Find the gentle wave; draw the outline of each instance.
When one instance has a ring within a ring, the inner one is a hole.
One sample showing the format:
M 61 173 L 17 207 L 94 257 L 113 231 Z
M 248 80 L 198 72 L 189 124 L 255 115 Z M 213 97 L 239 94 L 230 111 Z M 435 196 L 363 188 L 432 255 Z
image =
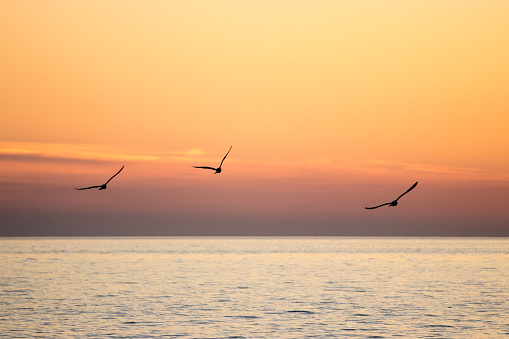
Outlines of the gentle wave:
M 402 338 L 444 337 L 449 338 L 502 338 L 508 336 L 509 310 L 509 239 L 491 238 L 224 238 L 58 238 L 0 239 L 0 337 L 71 338 Z

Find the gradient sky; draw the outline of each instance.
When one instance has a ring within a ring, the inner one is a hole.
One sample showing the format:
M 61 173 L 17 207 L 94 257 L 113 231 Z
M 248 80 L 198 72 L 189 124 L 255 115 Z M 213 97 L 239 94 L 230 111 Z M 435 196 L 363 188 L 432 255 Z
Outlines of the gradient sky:
M 298 0 L 74 1 L 0 0 L 0 236 L 25 235 L 408 235 L 509 236 L 509 32 L 509 1 Z M 368 211 L 363 208 L 393 200 L 417 180 L 419 186 L 401 200 L 399 206 Z M 217 166 L 230 146 L 234 145 L 220 175 L 190 167 L 194 165 Z M 126 169 L 103 190 L 76 191 L 72 188 L 102 184 L 124 164 Z

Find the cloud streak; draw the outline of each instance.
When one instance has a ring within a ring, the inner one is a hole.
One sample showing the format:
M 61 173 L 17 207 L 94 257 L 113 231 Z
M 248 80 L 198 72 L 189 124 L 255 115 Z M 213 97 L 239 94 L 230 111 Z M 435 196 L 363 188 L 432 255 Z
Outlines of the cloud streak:
M 68 163 L 97 163 L 126 161 L 187 161 L 202 155 L 206 154 L 202 149 L 196 148 L 180 151 L 152 153 L 150 152 L 131 152 L 116 148 L 110 148 L 91 145 L 62 144 L 44 143 L 5 143 L 0 143 L 0 161 L 11 162 L 45 162 Z
M 410 173 L 429 177 L 436 181 L 447 180 L 461 181 L 465 180 L 490 181 L 509 182 L 509 174 L 496 172 L 478 167 L 460 167 L 421 163 L 399 162 L 384 160 L 375 160 L 366 164 L 366 168 L 365 171 L 374 173 L 377 172 L 392 175 L 399 175 L 402 173 Z

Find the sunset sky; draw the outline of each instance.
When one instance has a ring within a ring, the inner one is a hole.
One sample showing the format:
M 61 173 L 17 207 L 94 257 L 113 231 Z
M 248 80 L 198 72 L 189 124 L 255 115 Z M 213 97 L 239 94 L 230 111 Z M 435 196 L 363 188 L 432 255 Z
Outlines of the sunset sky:
M 509 1 L 500 0 L 472 1 L 276 0 L 74 1 L 0 0 L 0 236 L 51 235 L 408 235 L 509 236 Z M 420 184 L 396 206 L 367 211 L 363 208 L 391 201 L 416 181 Z M 103 190 L 77 191 L 73 188 L 102 184 L 124 164 L 124 170 Z M 221 175 L 191 167 L 195 165 L 217 166 L 232 144 Z

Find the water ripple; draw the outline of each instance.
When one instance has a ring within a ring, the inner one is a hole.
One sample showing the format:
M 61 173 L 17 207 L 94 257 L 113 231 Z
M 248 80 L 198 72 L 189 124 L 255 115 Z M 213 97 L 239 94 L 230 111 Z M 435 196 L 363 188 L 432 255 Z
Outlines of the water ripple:
M 43 338 L 228 338 L 412 338 L 441 337 L 455 339 L 471 337 L 498 338 L 508 337 L 509 309 L 509 239 L 337 238 L 120 238 L 42 239 L 0 239 L 0 338 L 24 337 Z

